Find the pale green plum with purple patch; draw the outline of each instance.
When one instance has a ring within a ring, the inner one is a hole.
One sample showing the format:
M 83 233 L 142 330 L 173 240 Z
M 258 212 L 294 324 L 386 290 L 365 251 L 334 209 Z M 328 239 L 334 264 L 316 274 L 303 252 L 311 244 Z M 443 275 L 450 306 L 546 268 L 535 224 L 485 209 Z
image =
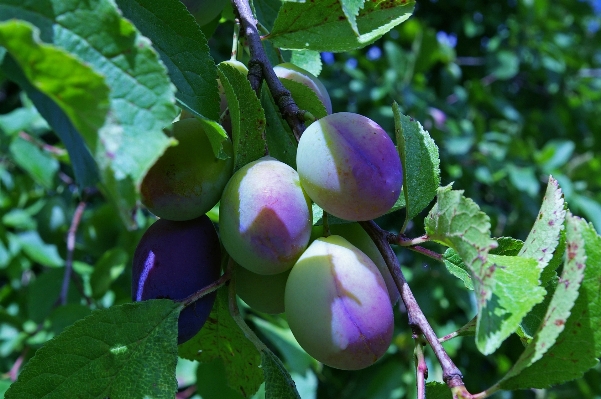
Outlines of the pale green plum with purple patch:
M 289 166 L 271 157 L 264 157 L 244 166 L 232 176 L 223 193 L 220 205 L 220 231 L 223 244 L 227 251 L 237 263 L 255 273 L 262 274 L 277 274 L 288 270 L 296 261 L 307 246 L 310 237 L 312 221 L 310 200 L 301 187 L 297 172 Z
M 306 352 L 319 361 L 331 367 L 348 370 L 358 370 L 372 365 L 385 353 L 392 340 L 394 323 L 392 307 L 386 285 L 378 269 L 369 257 L 340 236 L 333 235 L 325 238 L 319 238 L 310 245 L 294 266 L 288 277 L 285 294 L 285 309 L 290 329 L 301 346 Z
M 343 112 L 329 115 L 314 122 L 305 130 L 299 142 L 297 152 L 297 168 L 303 188 L 314 202 L 327 212 L 339 218 L 351 221 L 362 221 L 374 219 L 385 214 L 395 203 L 399 197 L 403 181 L 402 168 L 399 155 L 390 137 L 377 123 L 366 117 L 353 113 Z

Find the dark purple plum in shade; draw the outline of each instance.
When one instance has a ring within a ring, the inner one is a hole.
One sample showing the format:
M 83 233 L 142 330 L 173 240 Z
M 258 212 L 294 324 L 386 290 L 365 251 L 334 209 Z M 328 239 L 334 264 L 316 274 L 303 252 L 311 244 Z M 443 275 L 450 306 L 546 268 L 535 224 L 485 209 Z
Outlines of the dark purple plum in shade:
M 187 221 L 169 221 L 162 218 L 150 226 L 141 239 L 135 251 L 132 272 L 132 300 L 137 301 L 152 299 L 167 299 L 178 300 L 183 299 L 217 280 L 220 275 L 220 260 L 221 256 L 219 240 L 213 224 L 207 216 L 203 216 Z M 182 310 L 178 323 L 178 344 L 185 342 L 194 336 L 202 327 L 208 317 L 215 300 L 215 292 L 204 297 Z

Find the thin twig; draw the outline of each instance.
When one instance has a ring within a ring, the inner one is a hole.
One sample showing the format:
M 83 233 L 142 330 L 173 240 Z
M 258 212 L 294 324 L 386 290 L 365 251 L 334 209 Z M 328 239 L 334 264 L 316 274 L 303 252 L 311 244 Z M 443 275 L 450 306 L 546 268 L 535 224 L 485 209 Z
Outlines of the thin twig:
M 218 279 L 212 283 L 206 286 L 182 300 L 181 301 L 184 307 L 187 307 L 201 298 L 215 291 L 225 284 L 231 277 L 231 272 L 228 270 Z
M 425 343 L 421 337 L 413 337 L 415 341 L 415 349 L 416 371 L 417 399 L 425 399 L 426 397 L 425 387 L 428 376 L 428 370 L 424 354 L 423 347 Z
M 29 352 L 30 348 L 31 347 L 27 346 L 20 355 L 15 362 L 8 373 L 8 375 L 11 381 L 15 382 L 18 376 L 19 372 L 19 371 L 28 352 Z
M 260 98 L 261 83 L 264 78 L 271 93 L 283 116 L 289 125 L 298 141 L 305 128 L 304 121 L 304 112 L 296 104 L 292 98 L 291 94 L 282 84 L 276 75 L 271 65 L 263 47 L 259 33 L 257 29 L 257 22 L 252 13 L 248 0 L 232 0 L 235 8 L 239 15 L 239 19 L 242 27 L 241 32 L 242 36 L 246 37 L 247 43 L 249 47 L 251 58 L 249 62 L 249 69 L 248 78 L 254 91 L 255 91 Z
M 460 371 L 450 358 L 438 340 L 437 336 L 428 322 L 413 294 L 402 272 L 396 255 L 387 240 L 388 232 L 384 231 L 373 221 L 359 222 L 365 230 L 370 236 L 380 251 L 396 284 L 407 310 L 409 319 L 409 323 L 415 335 L 421 332 L 432 348 L 443 370 L 443 379 L 450 388 L 465 386 L 462 380 L 462 375 Z
M 431 258 L 440 262 L 444 262 L 442 255 L 432 250 L 423 247 L 418 245 L 414 245 L 415 243 L 428 241 L 427 236 L 419 237 L 415 239 L 411 239 L 402 234 L 396 234 L 386 231 L 382 230 L 382 234 L 384 234 L 386 240 L 389 244 L 402 246 L 414 252 L 420 253 Z
M 71 278 L 73 263 L 73 256 L 75 248 L 75 243 L 76 233 L 84 211 L 87 204 L 85 201 L 80 201 L 74 213 L 67 236 L 67 256 L 65 264 L 65 271 L 63 279 L 61 291 L 58 302 L 59 305 L 65 305 L 67 301 L 69 285 Z

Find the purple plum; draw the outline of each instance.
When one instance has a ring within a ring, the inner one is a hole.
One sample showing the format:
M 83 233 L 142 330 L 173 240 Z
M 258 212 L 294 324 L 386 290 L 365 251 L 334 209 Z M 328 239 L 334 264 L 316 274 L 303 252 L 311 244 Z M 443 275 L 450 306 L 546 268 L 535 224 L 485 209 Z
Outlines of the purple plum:
M 132 272 L 132 300 L 137 301 L 165 298 L 175 300 L 181 300 L 217 280 L 221 271 L 220 267 L 221 253 L 218 236 L 212 223 L 207 215 L 188 221 L 172 221 L 161 219 L 150 226 L 141 239 L 135 251 Z M 209 315 L 215 299 L 215 293 L 210 293 L 181 311 L 178 322 L 178 344 L 185 342 L 194 336 L 202 327 Z

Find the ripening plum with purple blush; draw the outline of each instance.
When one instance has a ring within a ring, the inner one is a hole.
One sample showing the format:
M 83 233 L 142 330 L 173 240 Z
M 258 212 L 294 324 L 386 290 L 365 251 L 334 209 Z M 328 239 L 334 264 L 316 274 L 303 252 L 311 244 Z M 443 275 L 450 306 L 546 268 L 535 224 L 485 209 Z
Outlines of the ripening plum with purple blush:
M 219 279 L 221 251 L 218 237 L 212 222 L 205 214 L 198 218 L 187 221 L 170 221 L 162 218 L 150 226 L 141 239 L 135 251 L 132 272 L 132 300 L 137 301 L 152 299 L 164 299 L 181 300 Z M 201 329 L 209 315 L 215 299 L 215 293 L 210 293 L 181 311 L 178 322 L 178 345 L 190 339 Z
M 394 204 L 399 197 L 403 181 L 402 168 L 399 155 L 390 137 L 379 125 L 370 119 L 358 114 L 344 112 L 329 115 L 314 122 L 307 128 L 301 137 L 297 151 L 297 168 L 303 188 L 314 202 L 327 212 L 339 218 L 351 221 L 362 221 L 374 219 L 386 213 Z
M 293 267 L 288 278 L 285 290 L 285 311 L 290 329 L 301 346 L 306 352 L 319 361 L 331 367 L 347 370 L 356 370 L 370 366 L 384 354 L 391 343 L 394 324 L 392 307 L 386 285 L 375 264 L 362 252 L 340 236 L 333 235 L 325 238 L 319 238 L 310 245 Z
M 291 167 L 271 157 L 264 157 L 244 166 L 232 176 L 223 193 L 220 205 L 220 233 L 223 245 L 232 258 L 240 265 L 255 273 L 262 274 L 276 274 L 289 270 L 307 246 L 310 237 L 312 221 L 310 201 L 301 187 L 298 175 Z

